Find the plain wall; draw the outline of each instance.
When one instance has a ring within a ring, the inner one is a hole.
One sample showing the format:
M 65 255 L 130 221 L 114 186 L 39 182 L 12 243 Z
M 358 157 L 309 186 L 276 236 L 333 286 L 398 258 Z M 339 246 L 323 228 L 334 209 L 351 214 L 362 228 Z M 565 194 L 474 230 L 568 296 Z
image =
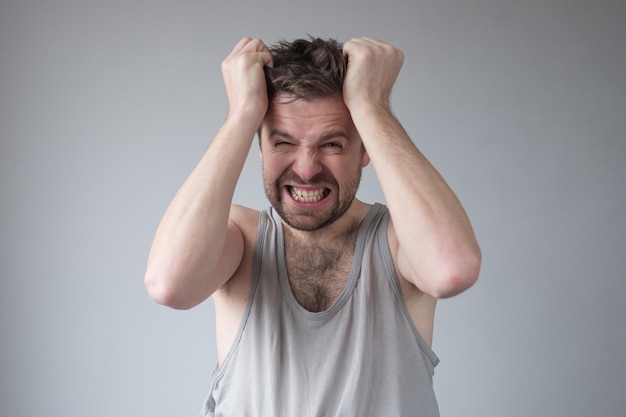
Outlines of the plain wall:
M 626 416 L 626 301 L 626 6 L 622 1 L 502 0 L 247 2 L 148 0 L 76 1 L 1 0 L 0 5 L 0 417 L 63 416 L 195 416 L 201 408 L 216 358 L 212 301 L 185 312 L 159 306 L 146 295 L 142 283 L 147 254 L 156 225 L 171 198 L 224 120 L 226 105 L 219 64 L 242 36 L 260 37 L 268 43 L 311 35 L 347 40 L 366 35 L 384 39 L 405 51 L 405 65 L 394 90 L 393 109 L 414 141 L 450 183 L 470 215 L 485 258 L 478 284 L 465 294 L 439 303 L 433 348 L 441 359 L 434 378 L 443 417 Z M 236 193 L 236 202 L 258 208 L 266 208 L 257 150 L 253 146 Z M 384 200 L 371 167 L 367 169 L 359 196 L 366 201 Z

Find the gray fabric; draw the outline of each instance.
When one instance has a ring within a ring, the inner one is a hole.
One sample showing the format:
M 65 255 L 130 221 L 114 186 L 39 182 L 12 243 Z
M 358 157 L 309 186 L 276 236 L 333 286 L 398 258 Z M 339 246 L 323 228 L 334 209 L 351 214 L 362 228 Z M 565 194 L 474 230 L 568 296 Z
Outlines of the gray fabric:
M 261 213 L 248 305 L 234 343 L 223 364 L 213 375 L 213 383 L 200 416 L 238 417 L 249 416 L 323 417 L 336 416 L 411 416 L 430 417 L 439 415 L 431 379 L 438 359 L 416 330 L 408 314 L 395 273 L 387 240 L 386 230 L 389 216 L 385 206 L 377 204 L 370 211 L 359 229 L 351 273 L 344 290 L 334 305 L 326 311 L 313 313 L 301 307 L 292 294 L 287 280 L 281 220 L 272 209 Z

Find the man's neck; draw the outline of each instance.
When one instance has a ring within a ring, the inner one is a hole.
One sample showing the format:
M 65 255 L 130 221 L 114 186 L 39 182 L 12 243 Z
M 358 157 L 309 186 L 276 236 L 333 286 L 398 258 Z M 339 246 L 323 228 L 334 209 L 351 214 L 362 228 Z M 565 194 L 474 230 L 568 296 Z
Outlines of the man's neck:
M 347 234 L 354 230 L 355 226 L 358 227 L 369 210 L 371 205 L 367 204 L 355 199 L 349 209 L 341 217 L 331 224 L 319 229 L 311 231 L 298 230 L 290 226 L 283 221 L 283 229 L 286 236 L 296 241 L 301 245 L 318 244 L 321 242 L 332 242 L 342 238 Z

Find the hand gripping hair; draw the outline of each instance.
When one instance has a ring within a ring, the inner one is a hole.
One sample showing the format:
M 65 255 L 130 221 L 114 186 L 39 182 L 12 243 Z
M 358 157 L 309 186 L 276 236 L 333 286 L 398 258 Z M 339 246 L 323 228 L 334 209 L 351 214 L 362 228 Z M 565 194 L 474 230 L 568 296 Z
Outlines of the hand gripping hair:
M 347 60 L 343 53 L 341 44 L 332 39 L 326 40 L 311 37 L 307 39 L 298 39 L 291 42 L 282 41 L 270 47 L 273 58 L 273 67 L 265 67 L 265 72 L 269 102 L 271 103 L 278 93 L 284 93 L 291 99 L 303 99 L 308 100 L 330 96 L 342 92 L 343 82 L 347 65 Z

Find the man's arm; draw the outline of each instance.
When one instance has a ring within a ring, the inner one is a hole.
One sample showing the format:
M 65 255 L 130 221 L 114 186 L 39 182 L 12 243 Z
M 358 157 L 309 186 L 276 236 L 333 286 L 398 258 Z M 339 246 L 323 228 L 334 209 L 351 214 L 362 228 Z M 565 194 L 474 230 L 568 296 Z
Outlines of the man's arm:
M 192 171 L 177 193 L 167 209 L 156 232 L 149 256 L 145 278 L 145 285 L 151 297 L 160 303 L 175 308 L 191 308 L 206 299 L 232 276 L 241 262 L 244 249 L 243 236 L 237 222 L 237 215 L 243 209 L 231 205 L 236 185 L 255 134 L 267 110 L 267 95 L 263 67 L 272 64 L 271 54 L 266 46 L 258 39 L 243 38 L 221 65 L 229 103 L 228 114 L 226 120 L 197 165 Z
M 398 241 L 397 261 L 400 274 L 424 292 L 436 298 L 443 298 L 455 295 L 470 287 L 477 280 L 480 264 L 480 252 L 469 221 L 459 201 L 441 176 L 416 147 L 392 113 L 389 101 L 391 91 L 403 62 L 403 52 L 385 43 L 369 38 L 352 39 L 344 45 L 344 52 L 348 58 L 348 68 L 344 85 L 344 99 L 367 151 L 381 185 L 391 215 L 393 230 Z

